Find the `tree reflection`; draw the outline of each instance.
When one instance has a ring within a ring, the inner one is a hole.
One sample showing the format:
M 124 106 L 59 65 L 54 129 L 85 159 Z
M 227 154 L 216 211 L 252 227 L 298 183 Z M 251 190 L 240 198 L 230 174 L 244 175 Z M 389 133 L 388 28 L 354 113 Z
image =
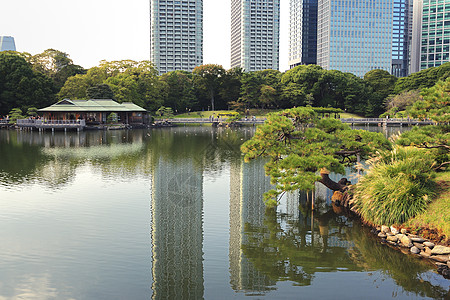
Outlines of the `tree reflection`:
M 323 213 L 311 211 L 309 203 L 300 206 L 299 218 L 293 218 L 289 215 L 277 213 L 275 209 L 266 209 L 263 227 L 246 223 L 245 230 L 248 242 L 242 245 L 243 253 L 253 263 L 254 267 L 275 281 L 283 281 L 290 280 L 301 286 L 311 285 L 316 273 L 321 272 L 372 271 L 379 271 L 386 276 L 390 277 L 407 292 L 411 292 L 422 297 L 429 297 L 441 299 L 449 296 L 448 291 L 440 286 L 433 285 L 424 274 L 434 267 L 414 257 L 402 253 L 379 243 L 378 239 L 365 228 L 349 218 L 337 215 L 332 208 Z M 383 281 L 385 278 L 374 278 L 375 285 L 377 280 Z M 333 209 L 339 211 L 338 206 Z

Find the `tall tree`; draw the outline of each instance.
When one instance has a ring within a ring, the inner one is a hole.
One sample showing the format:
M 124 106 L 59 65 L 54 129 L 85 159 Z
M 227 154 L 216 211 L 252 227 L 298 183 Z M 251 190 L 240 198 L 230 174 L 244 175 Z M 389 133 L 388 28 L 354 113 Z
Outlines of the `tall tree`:
M 384 112 L 384 103 L 386 98 L 393 92 L 394 88 L 397 78 L 386 71 L 377 69 L 367 72 L 364 76 L 364 81 L 367 83 L 371 90 L 367 111 L 367 115 L 377 117 Z
M 31 65 L 25 60 L 21 54 L 9 52 L 0 52 L 0 114 L 5 115 L 12 109 L 17 107 L 25 111 L 30 107 L 34 107 L 41 108 L 54 103 L 55 88 L 51 80 L 46 76 L 38 72 L 33 71 Z
M 173 71 L 164 74 L 160 76 L 160 80 L 164 85 L 163 89 L 165 90 L 164 97 L 164 105 L 172 108 L 176 112 L 183 112 L 190 109 L 193 110 L 199 108 L 197 99 L 195 95 L 193 79 L 193 74 L 185 71 Z
M 59 90 L 64 84 L 67 79 L 68 78 L 77 74 L 85 74 L 86 70 L 80 66 L 72 63 L 74 62 L 70 59 L 68 54 L 64 52 L 52 49 L 48 49 L 43 52 L 30 57 L 29 60 L 33 67 L 33 70 L 40 72 L 44 74 L 53 80 L 55 87 Z
M 225 69 L 221 65 L 213 64 L 207 64 L 205 65 L 197 66 L 193 71 L 194 76 L 194 80 L 196 84 L 199 89 L 203 89 L 208 95 L 211 102 L 211 106 L 212 110 L 215 110 L 215 98 L 218 92 L 218 90 L 223 80 L 225 73 Z

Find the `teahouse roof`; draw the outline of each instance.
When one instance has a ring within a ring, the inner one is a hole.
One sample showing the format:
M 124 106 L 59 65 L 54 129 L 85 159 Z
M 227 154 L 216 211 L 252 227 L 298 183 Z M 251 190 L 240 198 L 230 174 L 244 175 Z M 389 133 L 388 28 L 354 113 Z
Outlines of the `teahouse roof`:
M 119 103 L 111 99 L 100 99 L 80 100 L 76 100 L 64 99 L 48 107 L 37 110 L 40 112 L 146 112 L 145 109 L 131 102 Z

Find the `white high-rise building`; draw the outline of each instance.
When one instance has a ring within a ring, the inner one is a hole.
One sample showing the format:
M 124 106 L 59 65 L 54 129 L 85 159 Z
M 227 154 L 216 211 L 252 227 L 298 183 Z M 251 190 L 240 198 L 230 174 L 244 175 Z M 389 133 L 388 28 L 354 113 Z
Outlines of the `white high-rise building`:
M 317 64 L 326 69 L 352 73 L 362 78 L 369 70 L 380 69 L 390 72 L 392 65 L 393 23 L 393 8 L 394 0 L 318 0 L 318 9 Z
M 151 60 L 157 68 L 160 74 L 176 70 L 192 71 L 195 67 L 203 64 L 203 0 L 181 0 L 177 1 L 169 0 L 150 0 L 150 6 L 151 28 Z
M 280 0 L 231 0 L 231 68 L 240 67 L 247 71 L 255 71 L 269 69 L 279 70 L 279 42 L 280 20 Z
M 16 51 L 16 48 L 14 38 L 10 36 L 0 36 L 0 51 Z

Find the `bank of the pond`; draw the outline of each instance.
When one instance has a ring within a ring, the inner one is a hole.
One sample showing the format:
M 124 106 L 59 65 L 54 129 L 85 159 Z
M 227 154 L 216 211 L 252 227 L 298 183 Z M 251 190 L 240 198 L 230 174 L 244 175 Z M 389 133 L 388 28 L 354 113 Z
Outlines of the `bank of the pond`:
M 435 265 L 439 273 L 449 280 L 450 276 L 450 172 L 438 173 L 436 180 L 438 191 L 438 195 L 428 207 L 426 211 L 403 224 L 396 226 L 378 226 L 373 228 L 372 232 L 378 236 L 381 242 L 389 246 L 394 247 L 406 254 L 415 256 L 419 259 L 427 259 Z

